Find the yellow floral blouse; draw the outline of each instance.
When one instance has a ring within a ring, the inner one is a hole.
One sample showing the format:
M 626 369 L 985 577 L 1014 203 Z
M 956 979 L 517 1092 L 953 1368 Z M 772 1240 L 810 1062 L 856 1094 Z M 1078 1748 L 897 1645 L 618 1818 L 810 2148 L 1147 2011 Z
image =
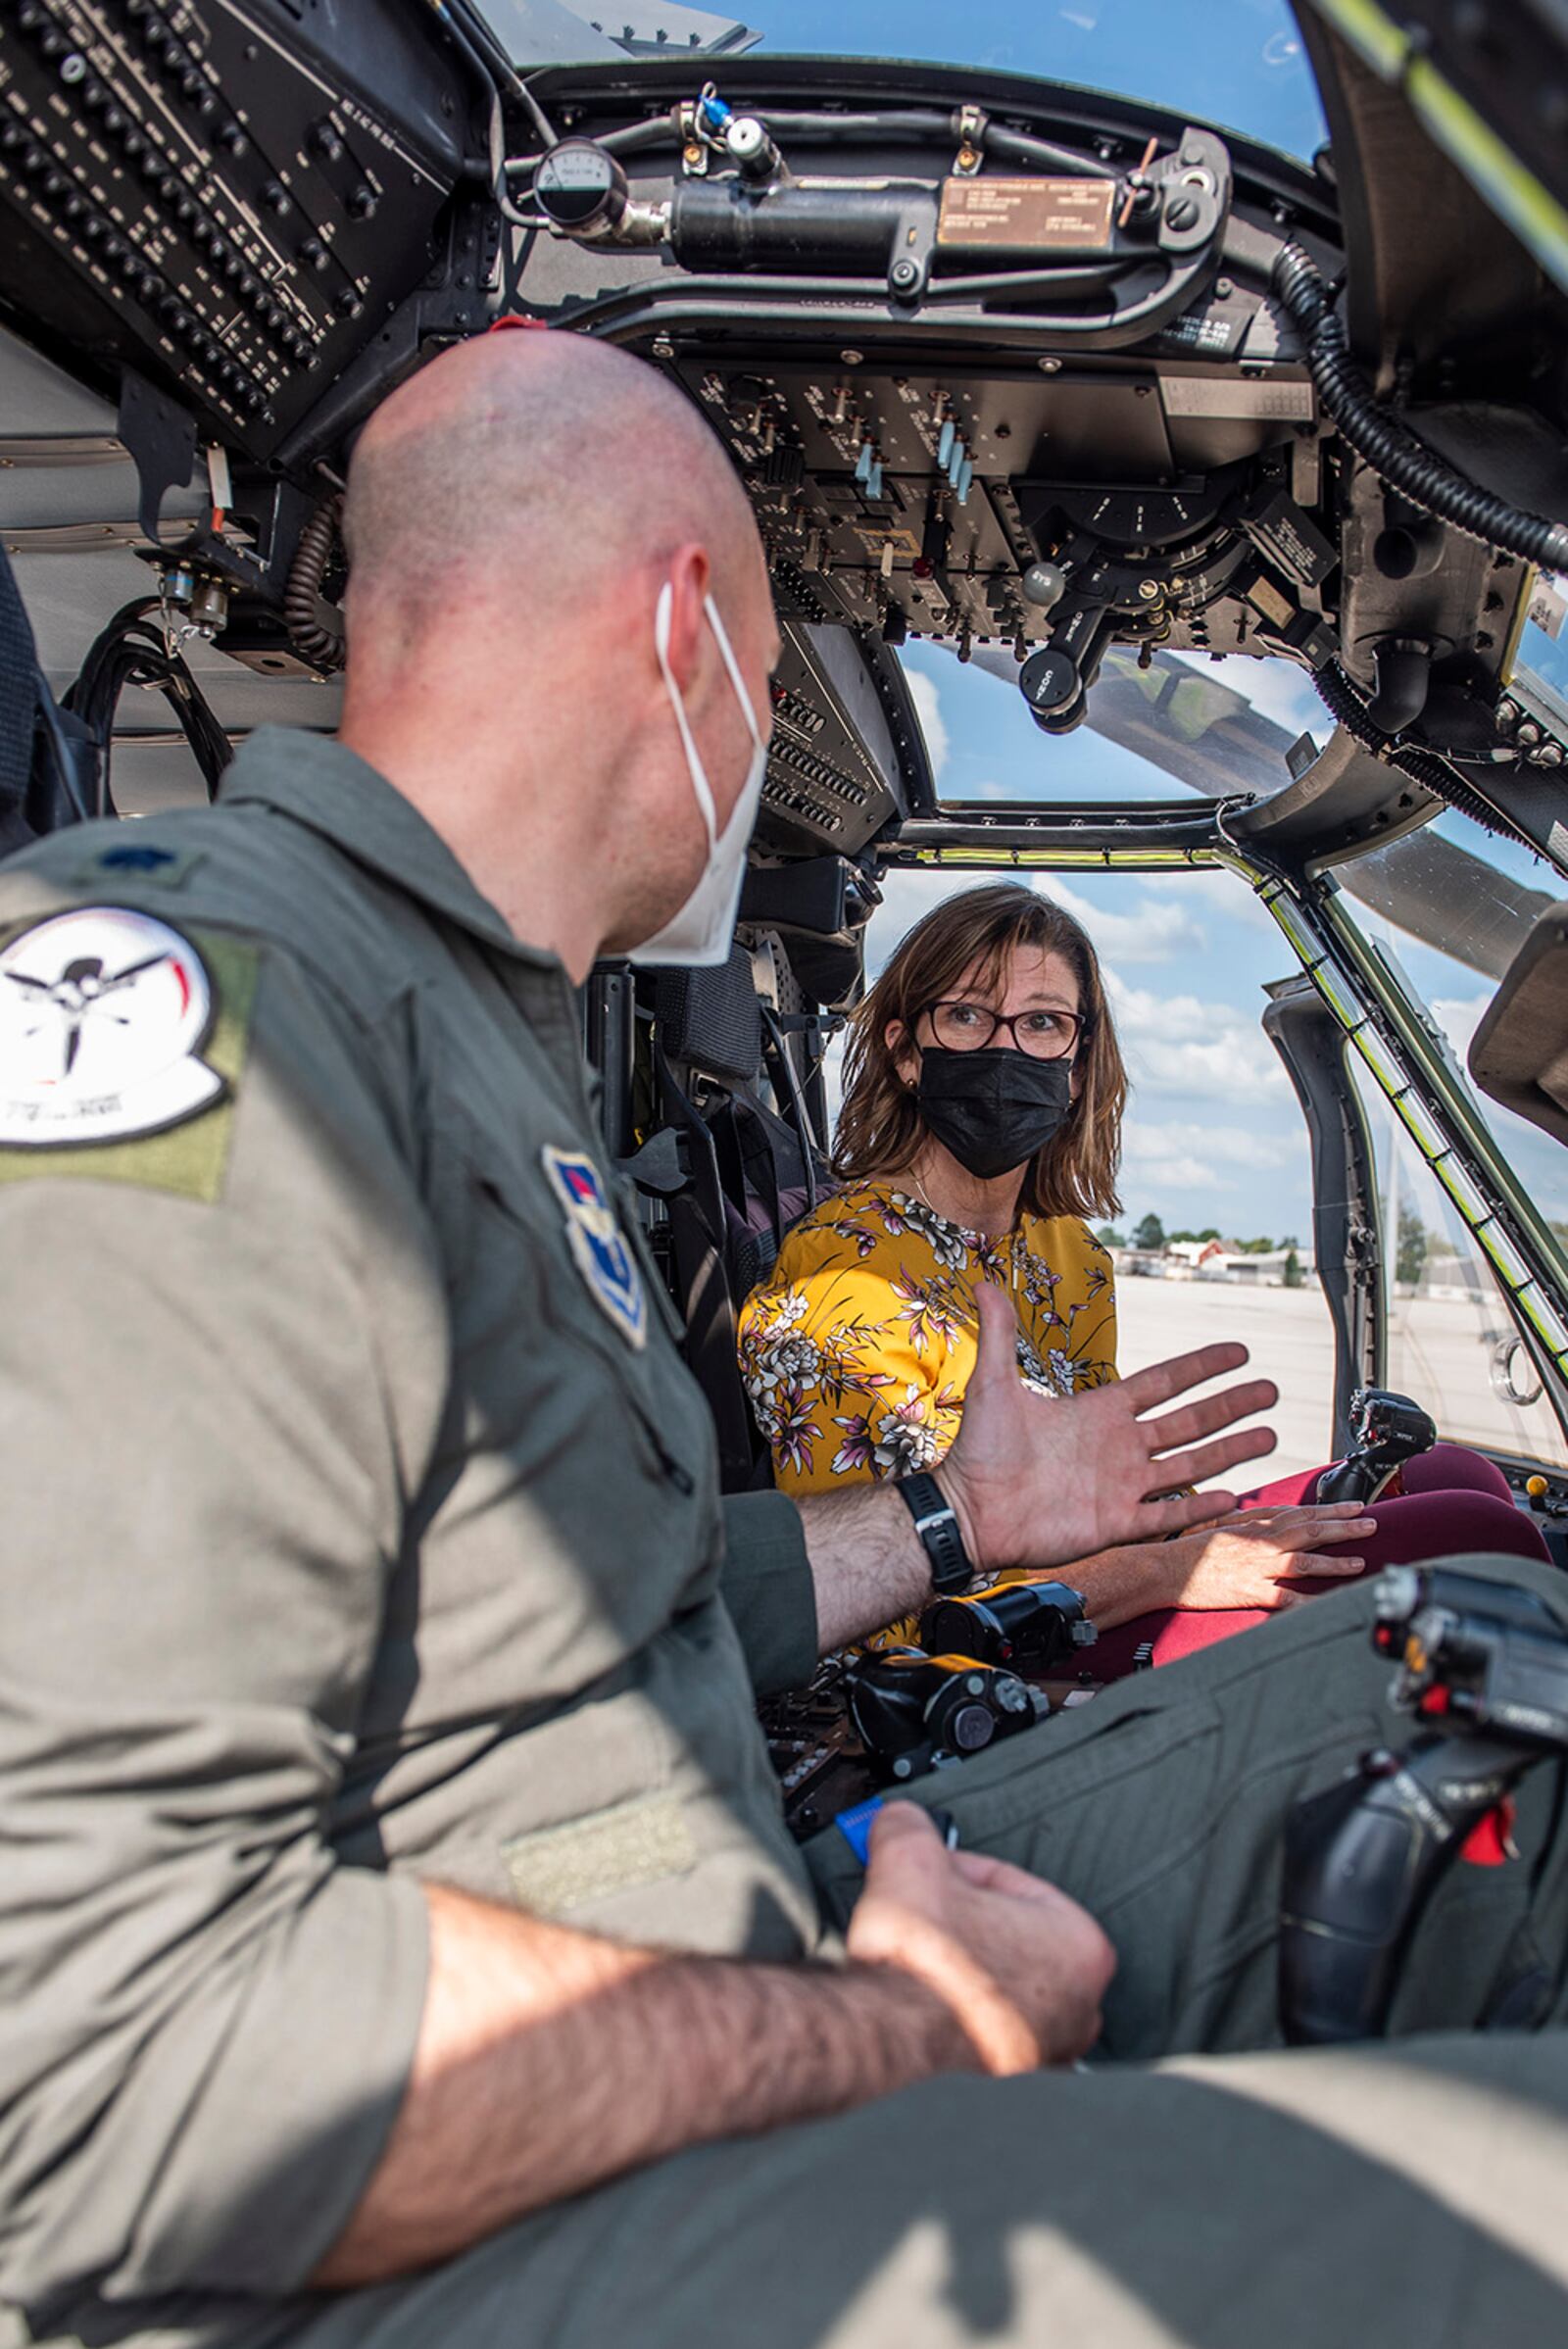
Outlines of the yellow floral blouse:
M 751 1296 L 740 1317 L 741 1367 L 759 1428 L 771 1448 L 778 1486 L 795 1494 L 925 1470 L 942 1458 L 958 1431 L 962 1399 L 976 1357 L 975 1281 L 984 1279 L 1011 1292 L 1018 1324 L 1019 1376 L 1036 1391 L 1061 1396 L 1116 1378 L 1114 1280 L 1109 1257 L 1079 1219 L 1025 1216 L 1011 1234 L 996 1240 L 960 1228 L 895 1187 L 861 1182 L 825 1199 L 789 1234 L 769 1278 Z

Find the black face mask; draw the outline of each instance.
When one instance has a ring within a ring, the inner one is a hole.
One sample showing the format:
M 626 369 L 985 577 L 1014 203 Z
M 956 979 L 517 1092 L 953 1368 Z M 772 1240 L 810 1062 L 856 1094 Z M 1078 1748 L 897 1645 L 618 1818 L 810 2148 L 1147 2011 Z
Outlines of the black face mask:
M 1060 1130 L 1071 1108 L 1072 1062 L 1068 1059 L 1039 1060 L 1013 1050 L 993 1048 L 964 1052 L 923 1047 L 916 1100 L 927 1129 L 969 1173 L 987 1181 L 1023 1165 Z

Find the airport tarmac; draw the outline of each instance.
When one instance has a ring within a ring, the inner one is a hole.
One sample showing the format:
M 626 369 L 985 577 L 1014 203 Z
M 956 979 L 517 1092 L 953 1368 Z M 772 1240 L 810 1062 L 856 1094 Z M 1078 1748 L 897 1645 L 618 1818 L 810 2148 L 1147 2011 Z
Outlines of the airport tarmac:
M 1315 1283 L 1297 1291 L 1217 1283 L 1129 1277 L 1118 1283 L 1119 1362 L 1123 1375 L 1147 1363 L 1216 1340 L 1237 1338 L 1250 1349 L 1252 1370 L 1275 1381 L 1282 1398 L 1271 1419 L 1279 1448 L 1254 1470 L 1257 1483 L 1321 1464 L 1330 1456 L 1334 1349 L 1326 1302 Z M 1568 1450 L 1544 1400 L 1523 1407 L 1498 1391 L 1492 1374 L 1499 1343 L 1509 1335 L 1500 1303 L 1478 1304 L 1458 1297 L 1399 1299 L 1391 1314 L 1389 1385 L 1411 1395 L 1435 1415 L 1444 1438 L 1568 1466 Z M 1533 1383 L 1521 1348 L 1510 1365 L 1515 1386 L 1525 1391 Z

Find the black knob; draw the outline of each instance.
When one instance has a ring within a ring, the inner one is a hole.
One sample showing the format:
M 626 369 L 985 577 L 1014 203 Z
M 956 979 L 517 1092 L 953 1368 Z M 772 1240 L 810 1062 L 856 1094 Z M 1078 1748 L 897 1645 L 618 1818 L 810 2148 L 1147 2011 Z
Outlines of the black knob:
M 347 209 L 351 216 L 359 220 L 368 220 L 373 218 L 378 208 L 378 199 L 375 191 L 363 182 L 355 188 L 347 199 Z
M 262 200 L 269 210 L 281 219 L 291 208 L 291 198 L 282 183 L 274 178 L 267 182 L 262 191 Z
M 298 251 L 300 260 L 317 271 L 323 271 L 330 264 L 330 254 L 325 244 L 316 236 L 305 239 Z
M 356 288 L 350 287 L 340 292 L 335 299 L 334 307 L 340 315 L 349 319 L 357 318 L 363 312 L 365 306 L 363 298 Z
M 245 151 L 247 144 L 246 134 L 238 122 L 230 120 L 220 125 L 215 134 L 215 143 L 236 158 Z
M 323 120 L 314 126 L 310 135 L 313 148 L 326 162 L 335 163 L 342 158 L 344 151 L 343 140 L 329 120 Z

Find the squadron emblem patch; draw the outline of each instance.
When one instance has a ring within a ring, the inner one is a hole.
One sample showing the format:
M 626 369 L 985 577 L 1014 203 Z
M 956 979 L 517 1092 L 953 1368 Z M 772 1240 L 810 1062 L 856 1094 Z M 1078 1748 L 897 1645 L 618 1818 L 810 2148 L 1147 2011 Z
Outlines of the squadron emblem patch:
M 647 1300 L 637 1264 L 608 1199 L 598 1169 L 586 1154 L 561 1151 L 546 1145 L 541 1153 L 546 1172 L 564 1207 L 567 1236 L 575 1262 L 597 1303 L 632 1347 L 641 1348 L 646 1342 Z
M 190 942 L 162 921 L 129 909 L 94 905 L 65 912 L 32 925 L 0 950 L 0 1145 L 39 1149 L 113 1143 L 168 1131 L 222 1099 L 225 1080 L 200 1056 L 214 1022 L 214 991 L 206 963 Z

